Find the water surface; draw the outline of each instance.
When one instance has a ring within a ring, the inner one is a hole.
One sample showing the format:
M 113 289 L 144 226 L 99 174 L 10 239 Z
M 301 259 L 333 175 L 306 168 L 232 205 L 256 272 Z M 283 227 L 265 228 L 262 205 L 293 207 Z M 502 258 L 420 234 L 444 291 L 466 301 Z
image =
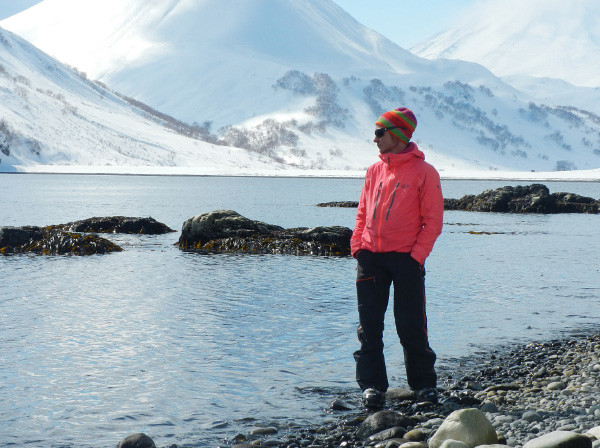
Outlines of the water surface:
M 211 446 L 258 423 L 316 422 L 323 418 L 330 399 L 341 393 L 355 393 L 353 351 L 357 349 L 353 259 L 260 255 L 204 255 L 182 252 L 173 246 L 179 233 L 156 236 L 110 235 L 126 251 L 109 255 L 84 257 L 0 256 L 0 446 L 113 447 L 125 436 L 140 431 L 150 435 L 158 445 Z M 439 356 L 439 368 L 451 371 L 455 359 L 490 347 L 557 337 L 564 331 L 596 324 L 600 318 L 599 217 L 595 215 L 519 215 L 450 211 L 445 214 L 445 228 L 427 262 L 427 293 L 431 344 Z M 329 225 L 353 227 L 355 210 L 314 207 L 319 202 L 357 200 L 363 182 L 359 179 L 313 179 L 39 175 L 0 175 L 0 225 L 49 225 L 98 216 L 150 216 L 178 230 L 190 216 L 218 209 L 233 209 L 247 217 L 286 227 Z M 389 312 L 385 341 L 392 386 L 405 386 L 401 353 Z M 445 197 L 458 197 L 505 185 L 511 182 L 444 181 Z M 550 189 L 600 197 L 599 183 L 547 183 Z

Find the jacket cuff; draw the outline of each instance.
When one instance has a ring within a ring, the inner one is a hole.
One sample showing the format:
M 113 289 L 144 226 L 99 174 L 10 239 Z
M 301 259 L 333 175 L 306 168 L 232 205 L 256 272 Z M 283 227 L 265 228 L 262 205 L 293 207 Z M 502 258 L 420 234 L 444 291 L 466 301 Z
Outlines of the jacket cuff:
M 424 257 L 414 252 L 411 252 L 411 257 L 415 260 L 421 265 L 423 265 L 425 261 L 426 257 L 426 256 Z

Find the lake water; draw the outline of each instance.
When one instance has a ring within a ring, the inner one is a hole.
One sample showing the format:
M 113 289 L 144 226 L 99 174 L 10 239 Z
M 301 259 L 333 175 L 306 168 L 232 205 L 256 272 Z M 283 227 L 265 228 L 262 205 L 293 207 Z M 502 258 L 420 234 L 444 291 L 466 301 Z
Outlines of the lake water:
M 0 256 L 0 446 L 113 447 L 130 433 L 145 432 L 159 445 L 216 446 L 221 439 L 248 431 L 254 424 L 319 422 L 327 415 L 323 411 L 337 394 L 357 393 L 352 352 L 357 349 L 354 259 L 259 255 L 203 255 L 181 252 L 174 246 L 178 233 L 159 236 L 109 235 L 125 252 L 89 257 Z M 499 346 L 558 337 L 564 332 L 597 325 L 600 320 L 600 215 L 519 215 L 449 211 L 445 215 L 445 228 L 427 262 L 427 296 L 431 345 L 438 354 L 440 371 L 450 371 L 457 358 Z M 51 225 L 97 216 L 150 216 L 178 230 L 189 217 L 217 209 L 232 209 L 249 218 L 287 227 L 330 225 L 354 226 L 355 209 L 318 208 L 318 202 L 357 200 L 363 181 L 359 179 L 327 179 L 44 175 L 5 175 L 0 175 L 0 226 Z M 406 386 L 401 351 L 388 312 L 386 354 L 392 386 Z M 523 182 L 443 181 L 444 196 L 456 198 L 488 189 Z M 600 183 L 546 183 L 552 192 L 565 191 L 600 198 Z

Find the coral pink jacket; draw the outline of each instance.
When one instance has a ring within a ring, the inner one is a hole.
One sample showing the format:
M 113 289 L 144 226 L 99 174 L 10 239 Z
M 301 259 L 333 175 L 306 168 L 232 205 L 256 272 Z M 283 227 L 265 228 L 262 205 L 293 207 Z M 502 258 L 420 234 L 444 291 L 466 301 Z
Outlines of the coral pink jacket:
M 438 173 L 434 167 L 425 162 L 424 154 L 420 151 L 414 142 L 404 152 L 397 154 L 380 154 L 381 160 L 368 168 L 359 202 L 355 226 L 351 240 L 351 250 L 353 257 L 360 248 L 375 252 L 401 252 L 410 253 L 415 260 L 422 264 L 430 253 L 438 236 L 442 232 L 444 203 Z

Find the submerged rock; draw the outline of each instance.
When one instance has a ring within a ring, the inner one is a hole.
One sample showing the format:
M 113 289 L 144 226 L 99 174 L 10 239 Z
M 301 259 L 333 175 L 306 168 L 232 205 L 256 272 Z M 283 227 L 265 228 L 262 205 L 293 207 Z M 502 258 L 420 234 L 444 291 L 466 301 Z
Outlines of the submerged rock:
M 279 226 L 248 219 L 231 210 L 217 210 L 212 212 L 198 215 L 185 221 L 182 227 L 181 235 L 177 244 L 180 249 L 197 251 L 204 253 L 242 253 L 273 254 L 319 255 L 346 256 L 350 254 L 350 239 L 352 232 L 349 228 L 338 226 L 307 228 L 295 228 L 285 229 Z
M 79 233 L 68 232 L 52 226 L 45 227 L 26 226 L 22 227 L 0 227 L 0 254 L 34 253 L 46 255 L 82 255 L 103 254 L 123 250 L 122 248 L 104 238 L 91 234 L 87 235 Z
M 452 210 L 474 211 L 483 212 L 526 213 L 554 214 L 559 213 L 589 213 L 596 214 L 600 213 L 600 201 L 592 198 L 570 193 L 549 193 L 549 189 L 545 185 L 539 184 L 533 184 L 528 186 L 508 186 L 492 190 L 487 190 L 478 195 L 467 195 L 459 199 L 445 199 L 445 210 Z
M 74 232 L 105 233 L 142 234 L 164 234 L 176 231 L 150 217 L 146 218 L 132 217 L 114 216 L 112 217 L 94 217 L 56 226 L 63 230 Z

